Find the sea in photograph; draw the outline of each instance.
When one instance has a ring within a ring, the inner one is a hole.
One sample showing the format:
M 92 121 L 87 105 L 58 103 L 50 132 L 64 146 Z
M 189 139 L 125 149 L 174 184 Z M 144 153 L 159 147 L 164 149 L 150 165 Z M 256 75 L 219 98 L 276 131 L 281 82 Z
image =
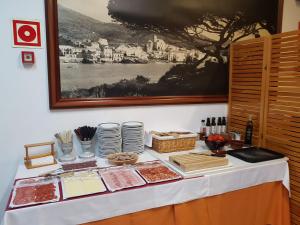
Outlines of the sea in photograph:
M 158 63 L 136 64 L 118 64 L 114 63 L 94 64 L 70 63 L 61 63 L 60 68 L 61 90 L 64 91 L 70 91 L 83 88 L 86 89 L 104 84 L 110 84 L 118 82 L 123 79 L 127 79 L 128 80 L 136 78 L 136 76 L 141 75 L 149 79 L 151 83 L 156 82 L 168 71 L 177 63 Z

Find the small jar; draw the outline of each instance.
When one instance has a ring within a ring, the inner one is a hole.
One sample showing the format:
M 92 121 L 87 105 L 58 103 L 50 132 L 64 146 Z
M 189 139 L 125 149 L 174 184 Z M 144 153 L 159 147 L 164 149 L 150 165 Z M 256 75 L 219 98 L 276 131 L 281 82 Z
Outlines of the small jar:
M 73 143 L 71 142 L 69 143 L 62 143 L 61 146 L 61 150 L 63 154 L 60 158 L 59 160 L 63 162 L 70 161 L 74 161 L 76 158 L 76 156 L 72 154 L 73 152 Z
M 78 156 L 81 158 L 91 158 L 95 156 L 95 154 L 92 150 L 92 141 L 90 140 L 86 141 L 80 141 L 82 149 L 82 153 Z

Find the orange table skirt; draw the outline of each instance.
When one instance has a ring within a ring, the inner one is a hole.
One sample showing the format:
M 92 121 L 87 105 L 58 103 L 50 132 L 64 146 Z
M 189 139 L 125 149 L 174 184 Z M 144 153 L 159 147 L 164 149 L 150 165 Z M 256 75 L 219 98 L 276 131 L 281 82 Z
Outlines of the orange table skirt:
M 88 223 L 85 225 L 290 225 L 289 206 L 289 199 L 288 192 L 281 182 L 272 182 L 232 192 L 191 201 L 185 203 L 157 208 L 147 210 L 103 220 Z M 123 205 L 122 207 L 127 207 Z

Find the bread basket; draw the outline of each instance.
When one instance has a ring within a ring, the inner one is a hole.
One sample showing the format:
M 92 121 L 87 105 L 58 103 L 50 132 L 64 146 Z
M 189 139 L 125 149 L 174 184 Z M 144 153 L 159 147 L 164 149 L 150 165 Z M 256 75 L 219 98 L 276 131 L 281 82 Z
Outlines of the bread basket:
M 135 153 L 129 153 L 122 152 L 124 153 L 117 153 L 111 154 L 107 156 L 108 162 L 113 165 L 117 165 L 118 166 L 126 164 L 132 164 L 136 163 L 138 159 L 138 155 Z
M 152 131 L 152 148 L 156 151 L 162 153 L 174 152 L 179 151 L 184 151 L 194 149 L 196 144 L 197 134 L 190 132 L 158 132 Z

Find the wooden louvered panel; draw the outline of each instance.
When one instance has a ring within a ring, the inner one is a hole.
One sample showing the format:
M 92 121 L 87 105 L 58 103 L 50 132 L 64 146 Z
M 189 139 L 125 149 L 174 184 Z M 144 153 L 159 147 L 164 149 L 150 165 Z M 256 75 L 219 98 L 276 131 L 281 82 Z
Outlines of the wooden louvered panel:
M 291 214 L 292 221 L 292 225 L 300 225 L 300 217 L 294 214 Z
M 261 141 L 262 126 L 261 125 L 263 117 L 263 112 L 262 110 L 264 102 L 264 96 L 263 96 L 265 84 L 265 67 L 267 62 L 265 59 L 265 54 L 268 42 L 266 38 L 261 38 L 257 39 L 238 42 L 231 45 L 230 53 L 230 75 L 228 121 L 228 125 L 229 131 L 237 131 L 241 133 L 243 138 L 249 115 L 252 115 L 254 127 L 253 132 L 253 144 L 259 145 Z
M 268 69 L 268 76 L 266 82 L 266 93 L 264 114 L 263 141 L 263 146 L 285 154 L 289 159 L 291 190 L 291 212 L 292 224 L 300 224 L 300 31 L 294 31 L 296 32 L 291 32 L 274 35 L 270 38 L 271 46 L 271 50 L 269 56 L 270 61 Z

